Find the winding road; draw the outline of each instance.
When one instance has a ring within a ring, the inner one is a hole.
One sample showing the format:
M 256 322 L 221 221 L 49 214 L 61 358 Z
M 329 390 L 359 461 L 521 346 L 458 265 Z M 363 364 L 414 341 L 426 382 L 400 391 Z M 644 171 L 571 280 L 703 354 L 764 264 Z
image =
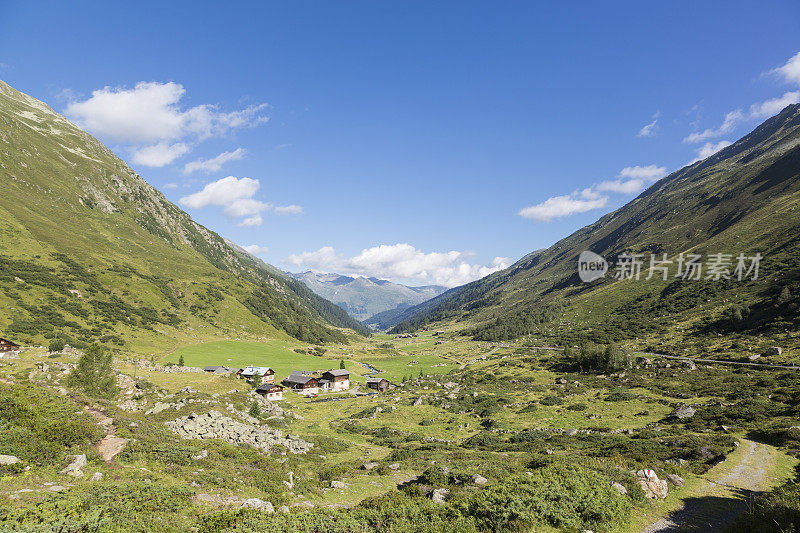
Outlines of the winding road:
M 727 460 L 710 470 L 705 477 L 706 481 L 693 491 L 683 496 L 681 506 L 643 529 L 640 533 L 695 532 L 706 532 L 710 533 L 723 531 L 748 507 L 748 503 L 756 493 L 768 490 L 776 484 L 774 476 L 776 461 L 781 453 L 775 447 L 753 441 L 740 439 L 740 450 L 734 453 L 736 457 Z

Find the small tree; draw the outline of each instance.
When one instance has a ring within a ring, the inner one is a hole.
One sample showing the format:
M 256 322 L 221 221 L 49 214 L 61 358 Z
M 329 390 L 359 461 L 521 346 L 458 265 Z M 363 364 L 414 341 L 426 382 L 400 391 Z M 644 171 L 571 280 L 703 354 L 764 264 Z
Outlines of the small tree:
M 260 407 L 257 401 L 253 401 L 253 402 L 250 407 L 249 411 L 249 415 L 255 418 L 259 417 L 261 413 Z
M 58 338 L 54 338 L 49 344 L 48 348 L 49 352 L 60 352 L 64 349 L 65 345 L 65 340 Z
M 178 365 L 182 367 L 185 366 L 185 363 L 183 354 L 181 354 L 179 358 Z
M 90 396 L 109 398 L 115 396 L 118 392 L 113 366 L 113 357 L 102 345 L 94 344 L 86 348 L 84 353 L 79 359 L 75 369 L 69 375 L 67 381 L 68 386 L 80 389 Z
M 340 360 L 340 369 L 346 369 L 346 366 L 344 361 L 342 360 Z

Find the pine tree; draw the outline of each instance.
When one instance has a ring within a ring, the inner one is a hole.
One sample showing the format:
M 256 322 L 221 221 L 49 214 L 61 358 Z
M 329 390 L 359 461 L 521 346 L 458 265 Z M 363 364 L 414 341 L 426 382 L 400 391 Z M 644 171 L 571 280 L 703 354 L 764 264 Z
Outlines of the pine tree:
M 178 365 L 182 367 L 185 366 L 185 363 L 183 354 L 181 354 L 179 358 Z
M 109 398 L 115 396 L 118 392 L 113 366 L 113 356 L 101 345 L 93 344 L 88 347 L 79 359 L 75 368 L 70 374 L 67 380 L 67 385 L 82 390 L 90 396 Z
M 254 401 L 251 405 L 250 409 L 249 410 L 249 415 L 255 418 L 259 417 L 261 413 L 260 407 L 257 401 Z
M 346 366 L 344 361 L 342 360 L 340 360 L 340 369 L 346 369 Z

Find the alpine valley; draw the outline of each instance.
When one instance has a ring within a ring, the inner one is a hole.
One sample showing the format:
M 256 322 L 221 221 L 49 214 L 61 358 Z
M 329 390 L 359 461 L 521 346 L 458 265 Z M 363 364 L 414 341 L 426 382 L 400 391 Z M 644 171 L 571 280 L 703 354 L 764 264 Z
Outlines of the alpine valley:
M 287 274 L 193 220 L 104 145 L 41 102 L 0 81 L 0 532 L 421 532 L 548 531 L 651 532 L 674 531 L 788 532 L 800 529 L 800 126 L 800 104 L 790 105 L 738 141 L 659 180 L 632 201 L 547 248 L 531 252 L 510 267 L 458 288 L 410 287 L 374 278 L 313 273 Z M 608 260 L 606 276 L 582 282 L 578 260 L 585 251 Z M 687 257 L 703 257 L 703 272 L 686 276 Z M 664 269 L 652 276 L 651 257 Z

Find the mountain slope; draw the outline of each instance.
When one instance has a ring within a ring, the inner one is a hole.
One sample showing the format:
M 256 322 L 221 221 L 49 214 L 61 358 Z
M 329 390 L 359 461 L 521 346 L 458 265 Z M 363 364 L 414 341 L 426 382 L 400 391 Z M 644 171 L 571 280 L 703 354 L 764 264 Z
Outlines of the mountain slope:
M 218 235 L 193 221 L 189 216 L 167 200 L 97 140 L 51 110 L 48 106 L 0 82 L 0 309 L 0 331 L 26 342 L 43 340 L 59 334 L 75 345 L 95 340 L 139 350 L 147 350 L 224 335 L 292 336 L 305 342 L 345 341 L 345 334 L 324 324 L 325 320 L 338 327 L 364 330 L 358 323 L 294 281 L 274 273 L 257 260 L 231 246 Z
M 369 322 L 370 317 L 382 312 L 407 307 L 421 303 L 444 292 L 446 288 L 438 286 L 432 286 L 410 287 L 375 278 L 357 277 L 350 277 L 332 273 L 317 273 L 309 271 L 298 274 L 289 274 L 296 279 L 301 281 L 317 294 L 337 304 L 358 320 Z
M 404 313 L 394 331 L 416 329 L 437 321 L 486 341 L 530 335 L 568 339 L 614 340 L 637 339 L 639 343 L 653 342 L 682 353 L 687 339 L 725 350 L 716 340 L 718 333 L 729 333 L 735 337 L 760 335 L 760 342 L 782 341 L 787 345 L 796 345 L 800 283 L 800 105 L 791 105 L 734 144 L 704 160 L 678 170 L 654 184 L 633 201 L 548 248 L 529 255 L 507 269 L 444 294 Z M 705 265 L 713 253 L 763 255 L 758 280 L 685 280 L 675 277 L 679 253 L 701 254 Z M 642 279 L 614 279 L 613 270 L 597 281 L 582 284 L 577 271 L 578 255 L 588 249 L 612 261 L 621 253 L 644 254 Z M 667 281 L 658 276 L 646 281 L 650 253 L 673 260 Z

